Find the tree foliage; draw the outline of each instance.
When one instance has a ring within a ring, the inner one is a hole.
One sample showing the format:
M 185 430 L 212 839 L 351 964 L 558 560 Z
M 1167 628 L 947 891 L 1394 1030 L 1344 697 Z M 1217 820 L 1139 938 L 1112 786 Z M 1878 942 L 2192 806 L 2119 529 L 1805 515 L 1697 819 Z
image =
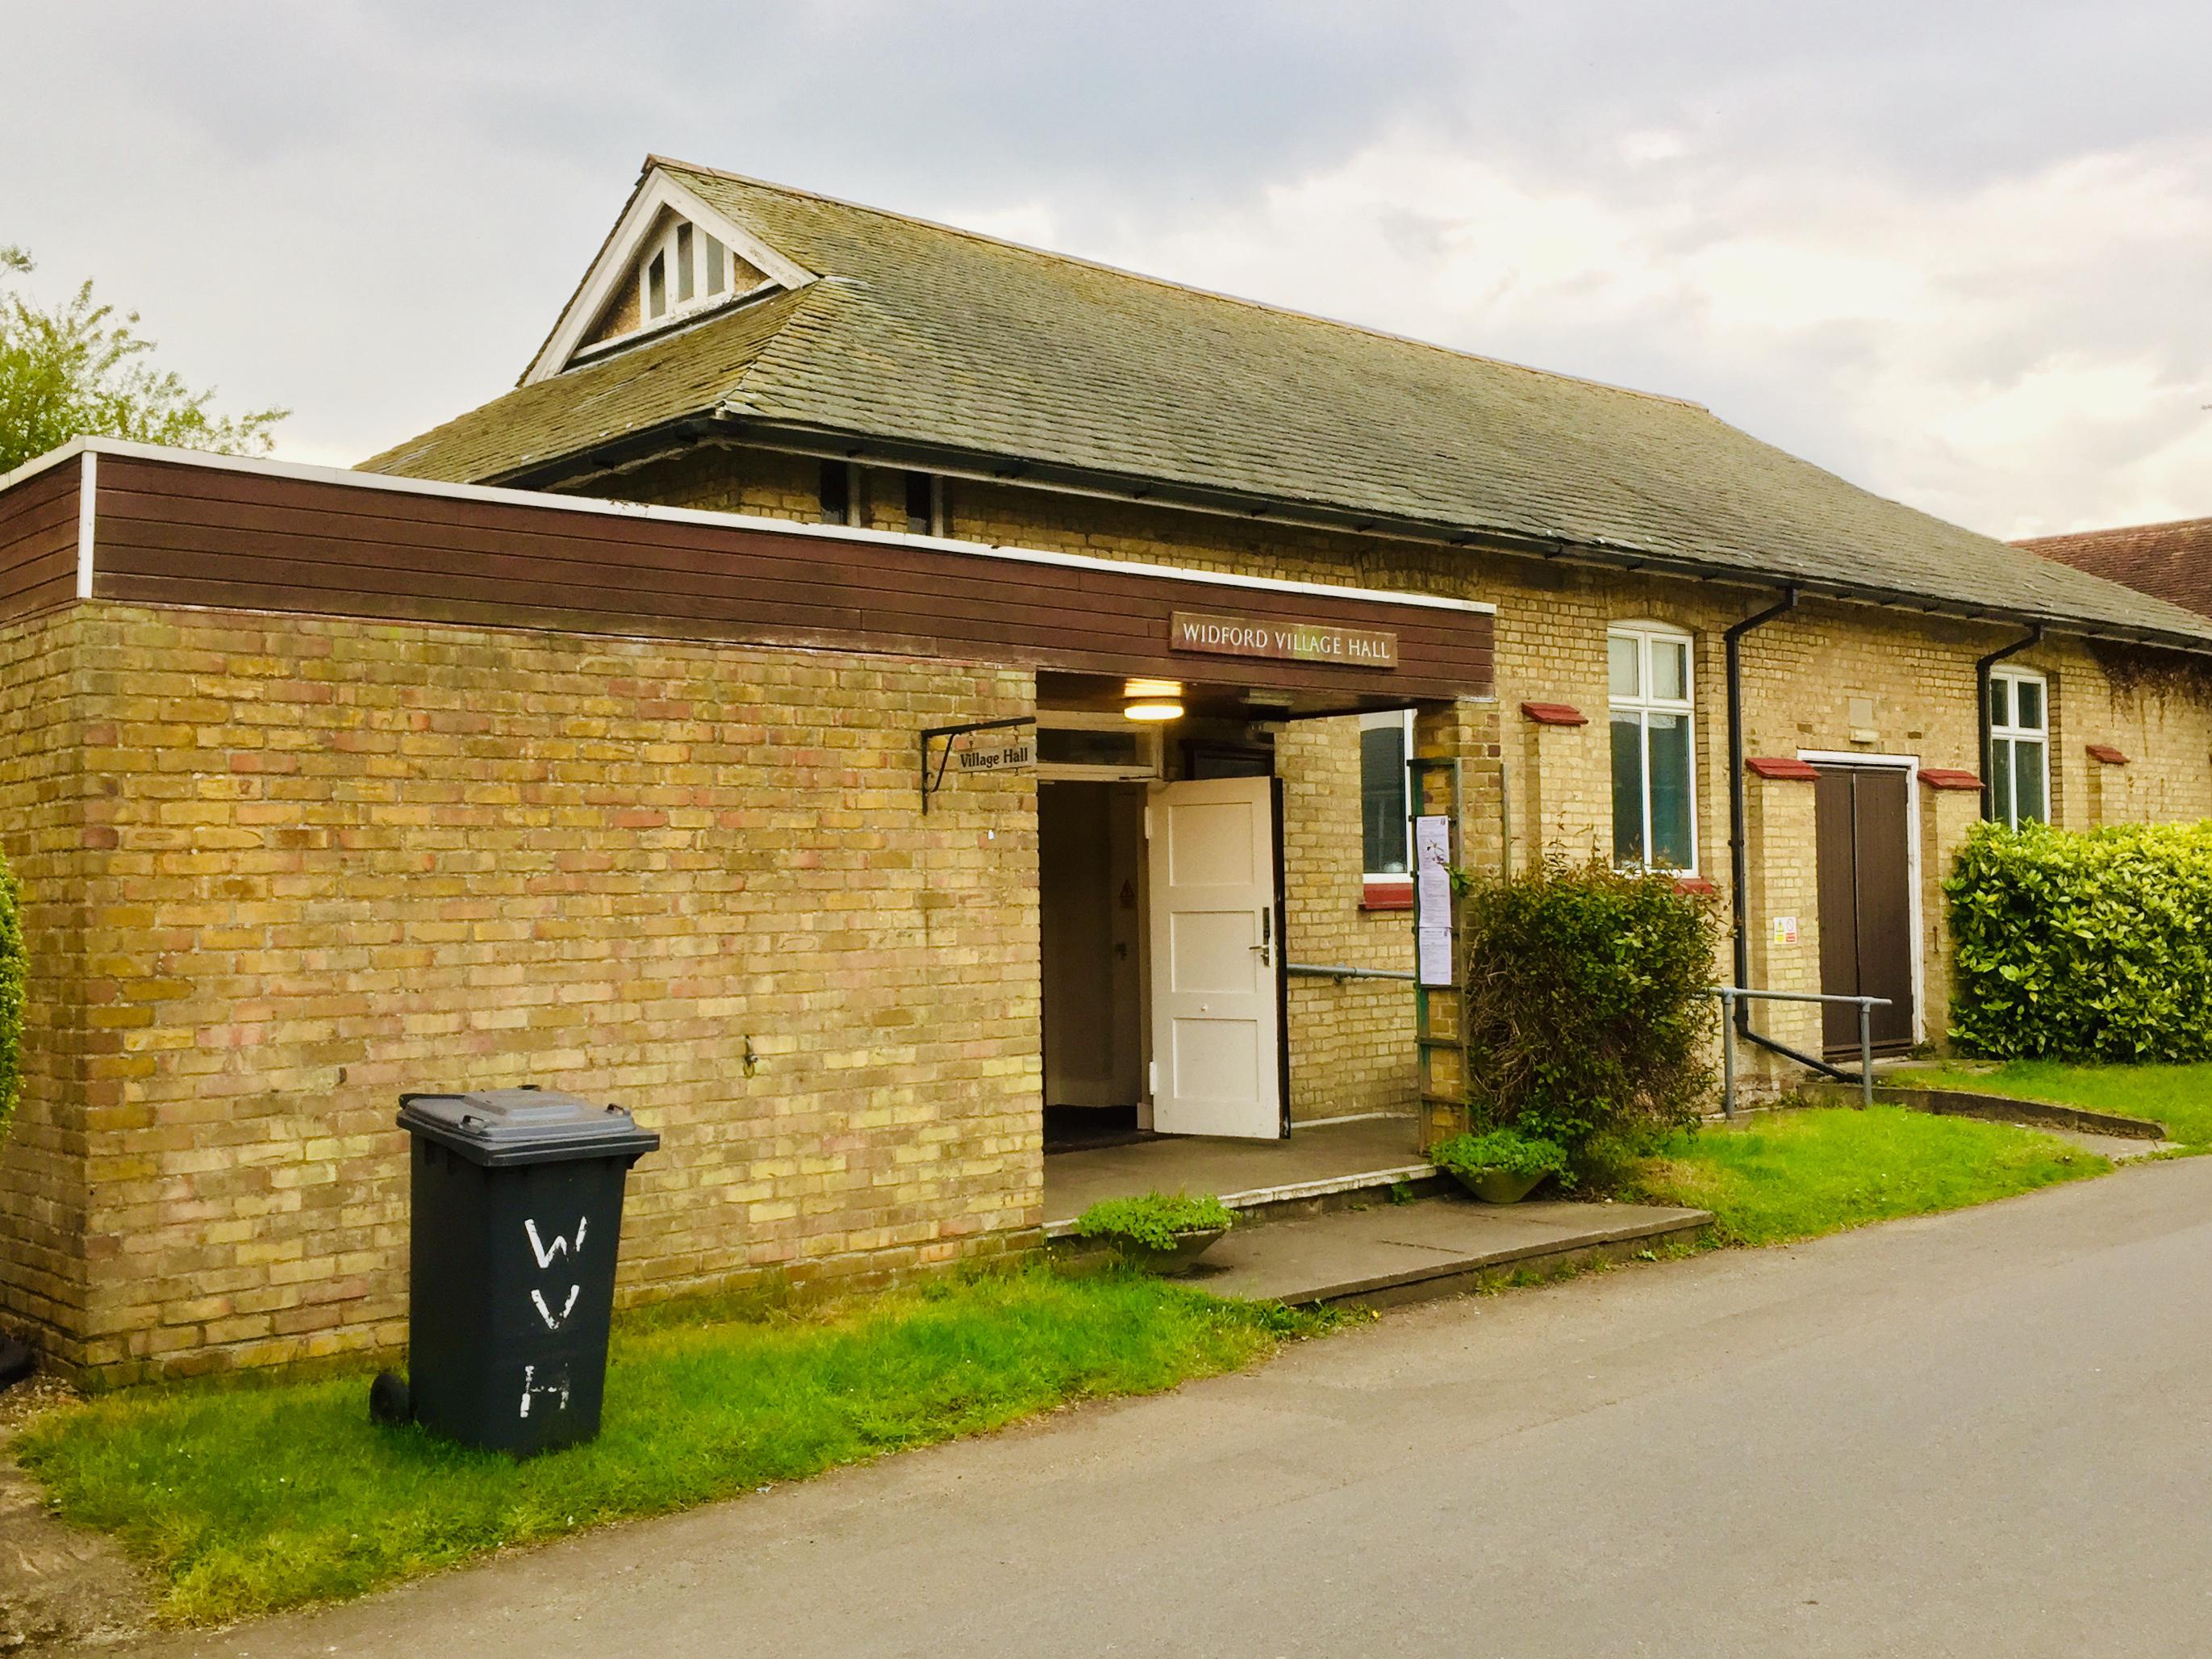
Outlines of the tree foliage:
M 0 246 L 0 474 L 82 435 L 94 434 L 228 453 L 261 454 L 270 450 L 272 429 L 289 411 L 271 408 L 231 416 L 212 411 L 213 391 L 194 392 L 173 371 L 158 370 L 149 360 L 155 344 L 137 332 L 139 316 L 96 301 L 88 279 L 66 303 L 41 311 L 21 293 L 19 279 L 34 269 L 29 256 L 21 248 Z
M 1950 1036 L 1969 1051 L 1996 1057 L 2130 1061 L 2212 1060 L 2212 822 L 2187 824 L 2125 824 L 2076 833 L 2028 823 L 2017 830 L 1984 823 L 1970 836 L 1947 883 L 1956 948 L 1956 985 L 1950 1013 Z
M 1573 1170 L 1586 1172 L 1614 1149 L 1695 1121 L 1714 1093 L 1712 983 L 1721 925 L 1711 904 L 1684 895 L 1667 872 L 1628 875 L 1596 859 L 1585 865 L 1549 860 L 1537 871 L 1474 888 L 1464 903 L 1471 1112 L 1476 1129 L 1506 1127 L 1561 1147 Z

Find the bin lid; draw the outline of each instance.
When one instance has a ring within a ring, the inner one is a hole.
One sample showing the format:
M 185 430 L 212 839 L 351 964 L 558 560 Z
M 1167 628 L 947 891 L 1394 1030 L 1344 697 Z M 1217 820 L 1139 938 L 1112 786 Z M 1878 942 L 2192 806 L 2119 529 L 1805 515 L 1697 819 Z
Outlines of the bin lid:
M 611 1105 L 601 1107 L 570 1093 L 524 1087 L 456 1094 L 411 1093 L 402 1095 L 397 1123 L 410 1133 L 439 1142 L 480 1165 L 501 1166 L 600 1158 L 630 1161 L 659 1147 L 659 1134 L 638 1127 L 628 1110 Z

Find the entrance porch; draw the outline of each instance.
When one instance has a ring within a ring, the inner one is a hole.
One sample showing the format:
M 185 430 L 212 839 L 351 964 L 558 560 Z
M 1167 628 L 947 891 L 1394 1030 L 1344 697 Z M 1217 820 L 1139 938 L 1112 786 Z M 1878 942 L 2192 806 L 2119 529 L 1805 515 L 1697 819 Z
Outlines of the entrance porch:
M 1433 1182 L 1435 1173 L 1419 1151 L 1418 1120 L 1410 1115 L 1300 1124 L 1288 1139 L 1259 1139 L 1167 1137 L 1049 1154 L 1044 1159 L 1044 1210 L 1048 1238 L 1069 1235 L 1075 1218 L 1094 1202 L 1157 1190 L 1218 1194 L 1232 1210 L 1267 1210 L 1333 1200 L 1364 1192 L 1384 1193 L 1401 1183 Z

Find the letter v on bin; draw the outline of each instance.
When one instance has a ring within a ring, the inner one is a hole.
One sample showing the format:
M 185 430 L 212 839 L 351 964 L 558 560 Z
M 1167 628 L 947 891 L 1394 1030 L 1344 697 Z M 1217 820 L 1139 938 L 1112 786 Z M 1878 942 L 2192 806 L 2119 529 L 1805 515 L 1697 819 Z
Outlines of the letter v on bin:
M 409 1418 L 434 1432 L 465 1443 L 525 1456 L 588 1441 L 599 1429 L 612 1295 L 627 1171 L 660 1141 L 618 1106 L 598 1106 L 575 1095 L 525 1087 L 469 1093 L 403 1095 L 397 1121 L 410 1133 L 409 1375 L 404 1383 L 387 1375 L 372 1390 L 372 1409 L 384 1420 Z

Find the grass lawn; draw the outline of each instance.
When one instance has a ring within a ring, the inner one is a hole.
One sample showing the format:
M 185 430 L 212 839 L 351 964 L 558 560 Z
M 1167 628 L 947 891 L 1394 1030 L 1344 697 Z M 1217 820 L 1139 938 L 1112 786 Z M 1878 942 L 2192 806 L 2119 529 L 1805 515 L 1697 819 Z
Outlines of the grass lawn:
M 1807 1238 L 1883 1219 L 1962 1207 L 2109 1170 L 2109 1162 L 2048 1135 L 2014 1127 L 1878 1106 L 1869 1109 L 1818 1109 L 1754 1115 L 1744 1127 L 1709 1127 L 1674 1137 L 1620 1190 L 1620 1197 L 1709 1209 L 1715 1214 L 1715 1243 L 1761 1245 Z
M 667 1510 L 907 1448 L 995 1428 L 1075 1400 L 1152 1392 L 1252 1363 L 1287 1339 L 1328 1328 L 1332 1316 L 1224 1300 L 1121 1272 L 1074 1278 L 1036 1267 L 939 1282 L 797 1317 L 714 1322 L 639 1320 L 617 1331 L 599 1440 L 526 1462 L 450 1446 L 414 1428 L 380 1429 L 368 1420 L 365 1374 L 303 1382 L 257 1378 L 132 1389 L 57 1412 L 27 1426 L 15 1449 L 70 1520 L 113 1533 L 155 1571 L 163 1618 L 178 1622 L 219 1622 L 362 1592 L 484 1553 L 616 1519 Z
M 2050 1060 L 2014 1060 L 1991 1070 L 1964 1070 L 1940 1066 L 1900 1070 L 1883 1080 L 1904 1085 L 1970 1091 L 2051 1102 L 2149 1119 L 2165 1125 L 2170 1139 L 2191 1146 L 2212 1146 L 2212 1064 L 2119 1065 L 2077 1065 Z

